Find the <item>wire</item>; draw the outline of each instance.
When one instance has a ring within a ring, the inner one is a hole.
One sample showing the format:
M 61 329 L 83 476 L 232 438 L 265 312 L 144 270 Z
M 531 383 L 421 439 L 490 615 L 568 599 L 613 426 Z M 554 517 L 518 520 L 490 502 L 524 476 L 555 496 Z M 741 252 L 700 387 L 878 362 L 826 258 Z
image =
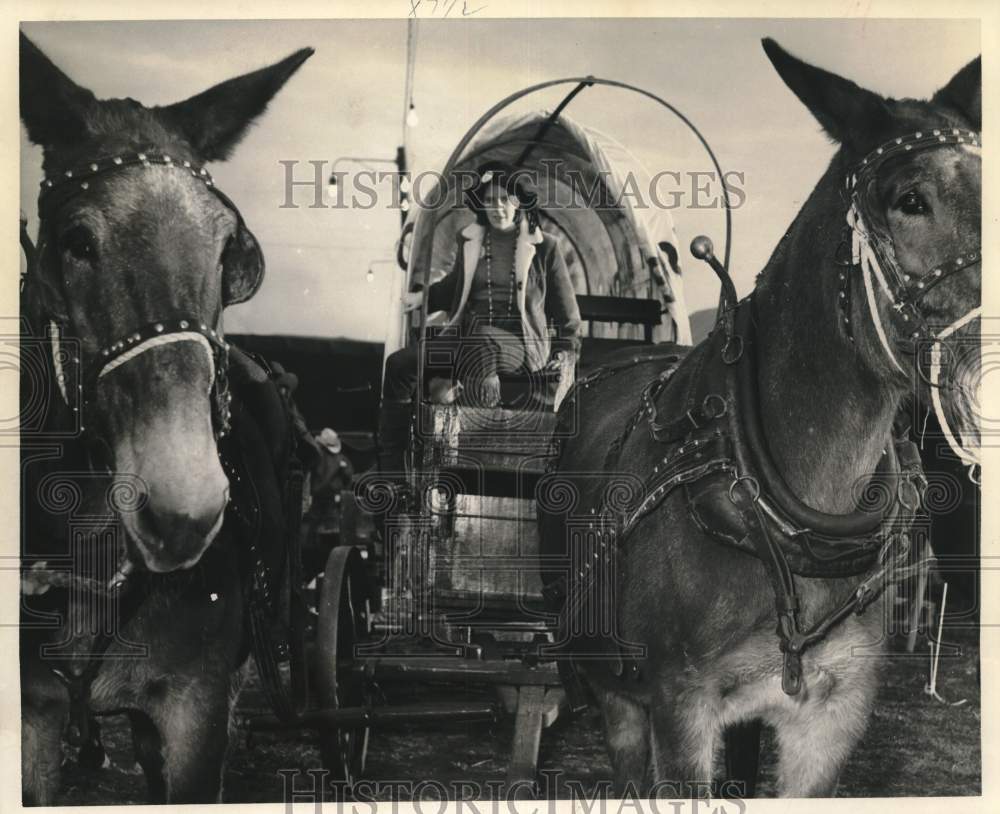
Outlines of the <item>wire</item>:
M 417 21 L 414 17 L 407 20 L 407 31 L 406 60 L 403 105 L 401 124 L 402 132 L 402 143 L 405 149 L 407 142 L 408 129 L 407 120 L 410 108 L 413 102 L 413 92 L 417 43 Z

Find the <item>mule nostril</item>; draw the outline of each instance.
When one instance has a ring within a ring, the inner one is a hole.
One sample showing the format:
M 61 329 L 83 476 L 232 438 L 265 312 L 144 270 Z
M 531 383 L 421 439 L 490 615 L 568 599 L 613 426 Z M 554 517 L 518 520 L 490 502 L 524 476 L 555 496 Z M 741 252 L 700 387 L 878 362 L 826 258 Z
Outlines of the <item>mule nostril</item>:
M 157 552 L 163 550 L 169 530 L 165 528 L 157 511 L 153 509 L 148 502 L 139 509 L 137 514 L 138 528 L 144 545 Z
M 195 517 L 184 513 L 165 511 L 156 511 L 147 507 L 144 517 L 145 523 L 156 535 L 161 541 L 176 542 L 191 538 L 197 539 L 206 537 L 213 527 L 216 517 L 215 513 L 207 514 Z

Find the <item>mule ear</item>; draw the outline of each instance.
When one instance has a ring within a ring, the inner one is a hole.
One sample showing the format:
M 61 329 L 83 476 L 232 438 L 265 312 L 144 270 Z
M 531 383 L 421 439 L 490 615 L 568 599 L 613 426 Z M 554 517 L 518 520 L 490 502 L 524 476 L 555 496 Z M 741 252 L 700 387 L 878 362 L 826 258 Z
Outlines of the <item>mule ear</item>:
M 170 125 L 178 129 L 204 161 L 224 160 L 244 136 L 251 122 L 263 112 L 272 98 L 304 61 L 314 53 L 313 48 L 304 48 L 273 65 L 221 83 L 193 97 L 166 107 L 155 108 L 158 115 Z
M 97 102 L 92 92 L 77 85 L 51 62 L 39 48 L 21 32 L 20 37 L 20 72 L 19 91 L 20 115 L 32 142 L 43 146 L 77 140 L 84 127 L 84 117 L 87 109 Z
M 762 42 L 764 50 L 782 79 L 810 111 L 831 138 L 860 152 L 865 151 L 880 132 L 890 125 L 891 119 L 885 100 L 879 95 L 864 89 L 849 80 L 808 64 L 791 55 L 770 38 L 764 38 Z
M 938 91 L 932 98 L 932 102 L 958 111 L 968 120 L 977 131 L 981 129 L 981 57 L 977 57 L 958 72 L 945 87 Z

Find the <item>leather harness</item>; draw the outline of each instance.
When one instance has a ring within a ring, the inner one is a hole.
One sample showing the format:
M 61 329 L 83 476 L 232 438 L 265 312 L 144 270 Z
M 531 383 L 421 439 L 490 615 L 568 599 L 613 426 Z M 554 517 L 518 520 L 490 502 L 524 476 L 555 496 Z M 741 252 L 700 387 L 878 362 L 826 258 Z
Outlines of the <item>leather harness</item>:
M 758 461 L 771 461 L 765 449 L 757 447 L 758 435 L 746 432 L 746 425 L 758 419 L 746 405 L 747 380 L 755 379 L 751 297 L 739 305 L 734 324 L 743 352 L 735 365 L 713 367 L 703 364 L 708 359 L 721 359 L 725 348 L 731 347 L 734 339 L 717 329 L 706 348 L 683 361 L 710 368 L 694 378 L 696 386 L 687 399 L 691 406 L 677 419 L 663 420 L 656 402 L 668 389 L 681 361 L 679 356 L 662 358 L 667 367 L 643 388 L 638 405 L 621 436 L 611 441 L 605 459 L 605 471 L 614 471 L 626 440 L 644 425 L 650 442 L 665 446 L 664 453 L 628 502 L 606 497 L 594 513 L 594 525 L 609 532 L 597 542 L 597 558 L 584 558 L 580 570 L 549 583 L 544 590 L 552 607 L 559 607 L 562 633 L 574 628 L 573 615 L 594 612 L 588 606 L 610 587 L 599 584 L 621 572 L 611 562 L 625 552 L 630 535 L 676 491 L 684 488 L 687 510 L 697 526 L 715 540 L 753 555 L 763 562 L 775 595 L 779 644 L 784 656 L 782 688 L 792 696 L 801 688 L 801 654 L 851 613 L 861 613 L 889 584 L 905 575 L 903 564 L 911 549 L 906 531 L 915 519 L 926 485 L 917 447 L 901 432 L 886 451 L 879 478 L 869 486 L 867 497 L 877 506 L 847 516 L 828 516 L 810 509 L 775 484 Z M 854 590 L 808 631 L 799 630 L 795 576 L 831 578 L 864 575 Z M 632 648 L 617 645 L 608 657 L 613 674 L 638 678 L 642 668 Z M 579 380 L 566 402 L 611 374 L 603 368 Z M 812 513 L 813 524 L 802 524 L 803 514 Z
M 153 346 L 176 341 L 195 341 L 207 349 L 212 365 L 212 423 L 221 463 L 230 483 L 230 498 L 224 521 L 241 527 L 240 538 L 246 541 L 242 569 L 250 627 L 251 644 L 266 696 L 277 715 L 285 719 L 294 714 L 294 705 L 281 677 L 277 662 L 288 655 L 285 632 L 277 620 L 276 582 L 260 537 L 261 511 L 256 487 L 239 442 L 230 435 L 232 395 L 229 388 L 229 346 L 217 324 L 219 313 L 211 320 L 195 315 L 174 315 L 139 327 L 101 348 L 91 361 L 66 352 L 60 344 L 67 328 L 50 319 L 48 328 L 54 377 L 67 408 L 80 415 L 93 400 L 99 378 Z M 239 232 L 249 233 L 237 206 L 216 187 L 207 169 L 150 149 L 95 160 L 42 181 L 39 202 L 40 218 L 50 217 L 69 200 L 87 192 L 93 179 L 130 167 L 158 165 L 176 168 L 201 182 L 235 214 Z M 91 688 L 115 636 L 101 631 L 83 657 L 51 660 L 50 669 L 66 688 L 70 702 L 70 717 L 65 736 L 74 746 L 94 742 L 90 704 Z M 133 618 L 156 583 L 171 578 L 140 571 L 128 563 L 106 583 L 81 575 L 70 576 L 38 567 L 31 569 L 33 579 L 45 581 L 53 588 L 67 588 L 70 583 L 86 591 L 115 597 L 117 608 L 115 625 L 100 623 L 99 631 L 122 630 Z M 303 472 L 297 456 L 292 452 L 283 488 L 283 504 L 289 554 L 297 556 L 298 529 L 301 518 Z M 20 287 L 39 277 L 45 254 L 44 242 L 36 251 L 22 221 L 21 240 L 28 266 Z M 79 437 L 86 440 L 94 431 L 79 424 Z M 258 358 L 266 373 L 270 376 L 268 365 Z M 263 275 L 263 257 L 257 252 Z
M 895 426 L 877 474 L 860 497 L 868 504 L 844 516 L 816 511 L 798 499 L 783 480 L 767 450 L 758 412 L 753 295 L 738 304 L 732 280 L 708 249 L 704 251 L 722 283 L 718 323 L 708 341 L 689 354 L 658 358 L 665 366 L 641 391 L 638 405 L 621 434 L 609 443 L 603 470 L 614 473 L 627 441 L 645 423 L 650 442 L 665 446 L 664 454 L 627 501 L 604 498 L 589 510 L 598 533 L 595 549 L 576 571 L 551 580 L 543 590 L 550 606 L 559 609 L 560 641 L 572 639 L 575 621 L 608 595 L 603 581 L 616 580 L 621 570 L 613 567 L 635 529 L 679 489 L 684 488 L 688 515 L 712 539 L 751 554 L 763 563 L 775 596 L 778 644 L 783 654 L 782 689 L 794 697 L 802 687 L 802 654 L 852 613 L 860 614 L 889 586 L 909 574 L 910 531 L 920 511 L 927 486 L 917 446 L 908 438 L 909 427 Z M 955 258 L 916 277 L 900 270 L 886 238 L 863 230 L 864 197 L 872 189 L 879 168 L 892 156 L 947 144 L 979 146 L 978 133 L 935 129 L 898 138 L 876 148 L 847 176 L 851 205 L 848 221 L 856 235 L 851 260 L 839 264 L 868 274 L 873 268 L 860 254 L 871 250 L 879 261 L 874 267 L 891 291 L 892 313 L 907 328 L 900 349 L 912 354 L 918 341 L 941 339 L 929 327 L 921 305 L 927 293 L 949 277 L 980 262 L 979 247 L 967 247 Z M 862 577 L 859 583 L 808 630 L 801 630 L 795 576 L 822 578 Z M 658 405 L 681 365 L 694 365 L 682 415 L 664 420 Z M 622 369 L 653 360 L 638 357 L 615 368 L 601 368 L 578 380 L 564 401 L 559 420 L 571 420 L 578 395 Z M 615 676 L 636 678 L 642 673 L 635 653 L 619 642 L 597 643 Z M 847 269 L 840 274 L 839 306 L 851 341 L 849 299 L 845 307 Z M 572 666 L 563 658 L 558 665 L 572 696 L 579 683 Z M 558 472 L 559 452 L 551 459 L 549 472 Z M 618 587 L 611 585 L 610 602 Z

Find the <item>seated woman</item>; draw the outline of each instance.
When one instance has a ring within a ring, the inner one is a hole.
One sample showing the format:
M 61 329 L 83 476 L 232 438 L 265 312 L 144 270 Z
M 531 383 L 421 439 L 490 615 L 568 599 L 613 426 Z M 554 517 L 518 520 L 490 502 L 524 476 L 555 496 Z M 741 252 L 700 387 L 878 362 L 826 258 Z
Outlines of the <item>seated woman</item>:
M 568 355 L 578 353 L 580 316 L 571 279 L 554 239 L 540 230 L 536 200 L 517 179 L 513 167 L 492 161 L 476 170 L 480 183 L 466 195 L 466 203 L 476 216 L 476 221 L 460 231 L 454 269 L 427 290 L 429 311 L 448 310 L 449 319 L 440 335 L 392 353 L 387 359 L 379 424 L 379 468 L 383 474 L 401 476 L 418 373 L 418 353 L 425 353 L 425 377 L 445 376 L 472 390 L 481 404 L 492 407 L 500 401 L 500 373 L 562 368 Z M 424 291 L 405 294 L 404 307 L 410 311 L 422 305 Z M 555 338 L 549 339 L 549 324 L 555 328 Z

